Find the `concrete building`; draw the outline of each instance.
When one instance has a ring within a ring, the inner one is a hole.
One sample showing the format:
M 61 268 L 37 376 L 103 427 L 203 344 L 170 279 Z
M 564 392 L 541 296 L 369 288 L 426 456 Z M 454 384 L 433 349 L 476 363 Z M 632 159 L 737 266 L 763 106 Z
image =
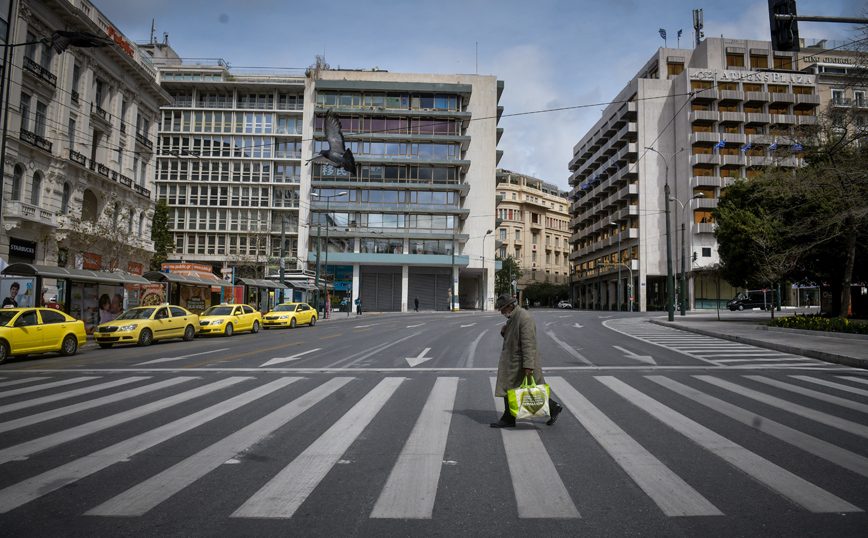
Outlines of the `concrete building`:
M 112 271 L 117 269 L 140 274 L 155 250 L 150 239 L 153 214 L 153 148 L 160 108 L 170 101 L 156 81 L 156 71 L 133 43 L 87 0 L 42 0 L 12 3 L 15 8 L 10 27 L 10 44 L 29 43 L 9 49 L 8 125 L 4 120 L 4 153 L 0 255 L 5 261 Z M 59 54 L 42 38 L 50 38 L 56 30 L 82 31 L 113 41 L 113 45 L 96 48 L 70 48 Z
M 666 305 L 667 236 L 665 184 L 670 188 L 671 263 L 678 283 L 683 262 L 686 271 L 689 308 L 711 307 L 733 296 L 733 290 L 725 281 L 719 286 L 712 270 L 718 261 L 711 213 L 726 186 L 739 177 L 751 178 L 772 163 L 789 168 L 802 165 L 792 136 L 801 126 L 814 124 L 820 100 L 815 75 L 797 71 L 796 54 L 772 51 L 769 42 L 711 38 L 702 42 L 695 50 L 660 48 L 604 111 L 602 117 L 575 146 L 570 166 L 573 203 L 571 207 L 573 292 L 578 304 L 587 308 L 612 309 L 627 304 L 630 294 L 640 310 L 662 309 Z
M 557 186 L 533 177 L 500 168 L 497 172 L 497 207 L 498 221 L 496 253 L 500 259 L 513 256 L 524 274 L 516 282 L 520 289 L 533 282 L 550 282 L 559 284 L 568 283 L 570 270 L 569 258 L 570 250 L 569 240 L 570 236 L 568 207 L 570 203 L 567 193 L 559 190 Z
M 317 250 L 322 278 L 338 297 L 361 298 L 366 310 L 405 311 L 418 295 L 422 309 L 448 310 L 454 287 L 456 308 L 482 308 L 486 294 L 493 306 L 494 235 L 486 240 L 486 231 L 495 229 L 494 190 L 500 108 L 497 104 L 503 86 L 494 76 L 398 74 L 381 71 L 332 70 L 321 64 L 303 73 L 274 69 L 256 73 L 230 68 L 221 60 L 188 60 L 180 58 L 165 42 L 142 45 L 150 53 L 173 103 L 163 109 L 158 147 L 157 196 L 171 205 L 175 252 L 171 260 L 247 269 L 256 277 L 275 277 L 282 236 L 290 269 L 317 271 Z M 341 120 L 344 137 L 358 164 L 357 175 L 307 162 L 325 146 L 322 121 L 329 109 Z

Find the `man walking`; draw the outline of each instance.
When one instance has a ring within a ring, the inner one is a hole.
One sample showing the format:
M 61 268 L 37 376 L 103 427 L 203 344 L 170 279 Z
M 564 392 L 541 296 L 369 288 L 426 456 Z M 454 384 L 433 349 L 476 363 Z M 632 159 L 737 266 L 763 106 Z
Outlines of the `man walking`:
M 419 300 L 418 295 L 415 299 L 415 312 L 419 312 Z
M 542 374 L 539 351 L 536 338 L 536 325 L 531 315 L 525 310 L 517 307 L 517 300 L 509 294 L 502 294 L 497 300 L 495 306 L 508 320 L 501 330 L 504 340 L 498 366 L 498 373 L 495 388 L 495 396 L 503 397 L 505 406 L 504 414 L 498 421 L 490 424 L 493 428 L 515 427 L 516 421 L 509 411 L 508 390 L 519 387 L 527 376 L 532 376 L 538 385 L 545 382 Z M 553 425 L 564 408 L 550 396 L 549 401 L 550 417 L 546 425 Z

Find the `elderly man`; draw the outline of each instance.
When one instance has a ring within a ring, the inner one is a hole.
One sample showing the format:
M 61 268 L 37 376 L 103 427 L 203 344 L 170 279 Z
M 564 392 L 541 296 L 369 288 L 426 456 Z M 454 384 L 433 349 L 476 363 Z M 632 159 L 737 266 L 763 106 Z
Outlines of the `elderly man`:
M 525 310 L 517 307 L 517 300 L 509 294 L 503 294 L 497 300 L 495 306 L 508 320 L 501 330 L 504 341 L 499 361 L 497 378 L 495 388 L 495 396 L 504 397 L 505 410 L 503 416 L 496 422 L 489 424 L 493 428 L 515 427 L 516 423 L 515 418 L 509 413 L 508 391 L 521 385 L 526 376 L 532 376 L 537 384 L 544 383 L 536 337 L 536 325 L 531 315 Z M 553 425 L 564 407 L 549 397 L 550 417 L 546 425 Z

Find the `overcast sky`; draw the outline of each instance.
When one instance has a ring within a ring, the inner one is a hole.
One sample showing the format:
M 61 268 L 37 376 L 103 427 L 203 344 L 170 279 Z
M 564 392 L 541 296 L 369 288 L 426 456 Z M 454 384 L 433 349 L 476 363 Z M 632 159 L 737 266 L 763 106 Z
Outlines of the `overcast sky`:
M 500 102 L 505 112 L 499 124 L 505 131 L 498 148 L 505 152 L 499 166 L 568 188 L 568 165 L 574 145 L 600 117 L 600 112 L 664 43 L 657 30 L 665 28 L 670 48 L 678 45 L 677 30 L 683 30 L 680 47 L 694 48 L 693 9 L 703 9 L 705 36 L 770 40 L 767 1 L 732 0 L 712 2 L 610 0 L 606 2 L 543 0 L 443 0 L 428 2 L 386 0 L 362 1 L 297 2 L 284 0 L 91 0 L 129 40 L 148 42 L 153 18 L 158 41 L 168 32 L 169 43 L 182 58 L 222 58 L 235 68 L 252 67 L 304 68 L 314 63 L 316 54 L 324 54 L 331 67 L 366 69 L 377 67 L 392 72 L 425 73 L 475 73 L 497 76 L 506 86 Z M 799 15 L 865 17 L 865 0 L 797 0 Z M 798 23 L 801 37 L 849 40 L 857 38 L 851 24 Z M 570 110 L 524 114 L 566 107 Z

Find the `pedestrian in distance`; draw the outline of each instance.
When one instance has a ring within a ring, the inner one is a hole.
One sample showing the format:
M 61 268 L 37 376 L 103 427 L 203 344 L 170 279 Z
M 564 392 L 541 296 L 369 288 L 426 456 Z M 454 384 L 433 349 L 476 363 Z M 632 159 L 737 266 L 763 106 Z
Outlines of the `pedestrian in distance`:
M 363 315 L 362 314 L 362 302 L 360 297 L 355 300 L 355 301 L 357 312 L 357 316 Z
M 415 312 L 419 312 L 419 300 L 418 295 L 415 299 Z
M 536 324 L 529 312 L 517 307 L 517 299 L 508 294 L 502 294 L 496 301 L 495 306 L 507 319 L 500 332 L 504 339 L 498 366 L 498 372 L 495 387 L 495 396 L 504 398 L 504 415 L 496 422 L 489 424 L 493 428 L 515 427 L 516 421 L 509 411 L 508 391 L 521 385 L 526 376 L 533 376 L 536 385 L 545 383 L 542 371 L 539 350 L 536 337 Z M 554 424 L 563 408 L 560 404 L 549 397 L 550 417 L 546 425 L 550 426 Z

